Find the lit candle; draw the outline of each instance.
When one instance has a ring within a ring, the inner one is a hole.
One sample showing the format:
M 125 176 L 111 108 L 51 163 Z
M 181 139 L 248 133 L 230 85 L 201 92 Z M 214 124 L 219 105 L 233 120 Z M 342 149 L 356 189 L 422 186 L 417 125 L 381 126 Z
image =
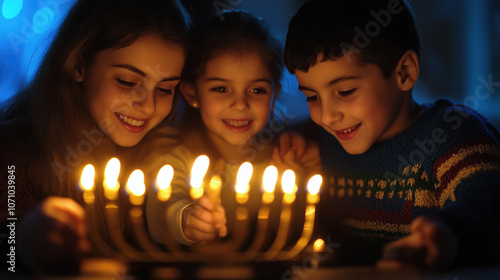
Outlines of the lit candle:
M 137 169 L 131 173 L 127 182 L 126 189 L 129 195 L 129 199 L 132 205 L 136 205 L 138 206 L 143 204 L 144 200 L 144 196 L 146 188 L 144 182 L 144 174 L 141 170 Z
M 118 193 L 118 192 L 120 185 L 118 179 L 118 178 L 120 171 L 120 162 L 117 158 L 113 158 L 108 161 L 108 162 L 105 169 L 105 175 L 103 184 L 106 198 L 111 201 L 116 200 Z
M 275 258 L 285 245 L 288 233 L 290 229 L 291 211 L 291 205 L 295 200 L 295 193 L 297 189 L 295 182 L 295 173 L 289 169 L 284 172 L 282 176 L 282 181 L 281 181 L 283 193 L 282 205 L 282 209 L 280 217 L 280 222 L 278 228 L 277 234 L 274 242 L 271 246 L 266 252 L 263 256 L 265 260 L 270 260 Z
M 308 204 L 316 205 L 319 201 L 319 191 L 323 180 L 321 175 L 317 174 L 313 176 L 312 176 L 308 182 L 307 188 L 308 190 L 307 198 Z
M 156 260 L 170 260 L 169 256 L 163 253 L 149 238 L 145 229 L 142 204 L 144 203 L 146 188 L 144 181 L 144 174 L 141 170 L 137 169 L 130 174 L 126 186 L 126 190 L 129 196 L 129 202 L 133 205 L 130 210 L 130 219 L 133 231 L 138 244 L 148 256 Z M 161 172 L 160 175 L 164 175 Z
M 248 198 L 248 194 L 250 187 L 249 183 L 253 172 L 253 168 L 252 164 L 248 162 L 244 162 L 240 167 L 238 171 L 236 180 L 235 185 L 236 199 L 239 204 L 243 204 L 247 202 Z
M 157 191 L 157 198 L 161 201 L 166 201 L 170 198 L 172 191 L 171 184 L 172 178 L 173 180 L 174 171 L 171 165 L 164 165 L 159 171 L 157 177 L 156 183 Z
M 80 181 L 80 186 L 83 191 L 83 195 L 84 201 L 88 204 L 90 204 L 94 202 L 95 198 L 93 191 L 94 185 L 95 169 L 92 164 L 87 164 L 83 169 Z
M 191 185 L 190 192 L 192 199 L 199 199 L 203 195 L 204 191 L 203 187 L 204 183 L 204 178 L 209 166 L 210 162 L 209 158 L 206 155 L 202 155 L 197 158 L 193 164 L 191 172 L 190 187 Z
M 308 192 L 307 195 L 307 205 L 305 211 L 305 219 L 302 234 L 297 242 L 288 252 L 284 253 L 281 257 L 283 259 L 290 259 L 294 257 L 300 253 L 309 243 L 311 238 L 314 227 L 315 211 L 315 206 L 319 200 L 319 192 L 322 182 L 322 176 L 317 174 L 311 177 L 308 182 L 307 187 Z
M 103 184 L 105 195 L 108 200 L 106 204 L 106 211 L 108 230 L 112 241 L 121 253 L 134 260 L 139 260 L 145 257 L 147 260 L 147 255 L 140 254 L 135 248 L 128 244 L 124 237 L 122 236 L 120 224 L 121 218 L 120 219 L 121 214 L 116 201 L 117 199 L 120 186 L 118 179 L 120 171 L 120 162 L 117 158 L 113 158 L 108 161 L 105 170 Z
M 283 199 L 283 203 L 288 204 L 290 204 L 294 202 L 295 198 L 295 193 L 297 190 L 297 186 L 295 183 L 295 174 L 292 170 L 288 169 L 289 170 L 286 170 L 282 176 L 282 189 L 284 193 Z
M 276 186 L 276 182 L 278 181 L 278 170 L 275 166 L 271 165 L 264 170 L 264 175 L 262 179 L 262 187 L 264 191 L 264 192 L 262 196 L 262 203 L 264 204 L 268 204 L 274 201 L 274 190 Z
M 104 255 L 109 256 L 113 255 L 113 250 L 107 243 L 103 241 L 98 230 L 95 226 L 96 222 L 95 220 L 95 215 L 88 215 L 88 213 L 92 213 L 94 205 L 95 198 L 94 191 L 95 169 L 92 164 L 87 164 L 83 169 L 79 185 L 83 193 L 83 197 L 85 202 L 86 220 L 89 237 L 91 241 L 95 246 L 94 247 Z
M 234 225 L 232 234 L 231 239 L 226 242 L 228 248 L 224 250 L 232 251 L 236 251 L 240 249 L 246 241 L 248 234 L 249 230 L 248 209 L 244 204 L 248 201 L 250 185 L 249 185 L 253 170 L 252 164 L 248 162 L 244 162 L 244 163 L 240 165 L 237 175 L 235 184 L 234 189 L 236 193 L 236 200 L 239 205 L 235 208 L 236 220 Z
M 215 204 L 220 203 L 219 201 L 221 190 L 222 184 L 222 180 L 220 176 L 221 175 L 216 174 L 212 176 L 212 177 L 209 184 L 209 188 L 206 190 L 207 196 L 214 206 Z
M 268 218 L 270 213 L 270 209 L 269 204 L 273 202 L 274 196 L 275 187 L 278 177 L 278 169 L 274 166 L 270 165 L 265 169 L 263 177 L 262 185 L 263 191 L 262 200 L 262 204 L 259 210 L 258 215 L 258 219 L 256 232 L 254 240 L 245 254 L 247 258 L 252 259 L 256 257 L 263 244 L 265 240 L 269 221 Z

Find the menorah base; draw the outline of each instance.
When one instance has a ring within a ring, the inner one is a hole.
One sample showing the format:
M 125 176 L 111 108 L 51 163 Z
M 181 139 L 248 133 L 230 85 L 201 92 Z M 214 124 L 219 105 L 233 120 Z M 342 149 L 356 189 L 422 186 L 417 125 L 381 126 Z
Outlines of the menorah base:
M 244 263 L 232 263 L 228 264 L 220 263 L 190 262 L 172 262 L 172 263 L 148 261 L 141 262 L 135 261 L 124 262 L 119 260 L 103 258 L 90 258 L 83 261 L 81 265 L 81 273 L 87 276 L 108 274 L 113 279 L 132 279 L 136 280 L 145 279 L 157 280 L 164 279 L 231 279 L 235 280 L 242 279 L 287 279 L 286 275 L 290 276 L 293 269 L 304 264 L 303 259 L 294 261 L 255 261 Z M 314 267 L 319 263 L 309 264 Z M 307 259 L 315 261 L 314 257 Z

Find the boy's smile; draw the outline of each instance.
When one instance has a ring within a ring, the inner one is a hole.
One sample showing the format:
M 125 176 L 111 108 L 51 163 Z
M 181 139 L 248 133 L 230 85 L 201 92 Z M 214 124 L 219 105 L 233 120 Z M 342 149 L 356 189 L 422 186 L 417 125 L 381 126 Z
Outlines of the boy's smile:
M 307 97 L 312 120 L 336 137 L 346 151 L 351 154 L 361 154 L 365 152 L 376 143 L 390 139 L 407 128 L 412 122 L 411 115 L 411 93 L 402 91 L 398 66 L 388 79 L 383 77 L 382 71 L 374 64 L 367 63 L 362 64 L 356 59 L 349 61 L 344 57 L 333 60 L 322 61 L 321 55 L 315 65 L 311 66 L 306 72 L 297 69 L 295 73 L 299 83 L 299 88 Z

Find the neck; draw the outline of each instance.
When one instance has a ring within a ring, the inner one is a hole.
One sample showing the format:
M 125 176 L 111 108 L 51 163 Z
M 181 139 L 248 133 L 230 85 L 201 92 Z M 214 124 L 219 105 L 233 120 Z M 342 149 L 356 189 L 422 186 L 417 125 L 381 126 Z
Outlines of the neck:
M 417 120 L 420 115 L 422 111 L 422 105 L 418 104 L 412 97 L 411 93 L 407 96 L 408 100 L 403 103 L 400 113 L 392 125 L 392 126 L 379 141 L 385 141 L 391 139 L 407 129 Z
M 256 163 L 270 159 L 269 155 L 271 155 L 272 149 L 271 145 L 263 143 L 259 141 L 254 137 L 248 140 L 247 142 L 237 145 L 230 144 L 225 141 L 216 135 L 214 135 L 209 132 L 205 130 L 208 141 L 212 147 L 216 154 L 215 156 L 222 159 L 227 162 L 231 162 L 235 163 L 240 164 L 246 161 Z

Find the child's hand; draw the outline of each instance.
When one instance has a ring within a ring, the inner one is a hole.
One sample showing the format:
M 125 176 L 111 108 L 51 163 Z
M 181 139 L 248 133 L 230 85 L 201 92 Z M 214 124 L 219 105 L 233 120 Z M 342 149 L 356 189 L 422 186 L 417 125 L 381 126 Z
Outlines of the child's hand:
M 226 218 L 224 209 L 221 205 L 219 197 L 218 201 L 212 202 L 204 195 L 193 204 L 184 209 L 183 214 L 183 223 L 182 227 L 185 235 L 188 239 L 195 241 L 209 241 L 214 240 L 217 236 L 222 237 L 227 236 Z
M 297 172 L 309 174 L 321 172 L 321 164 L 318 146 L 316 142 L 310 140 L 306 140 L 303 136 L 297 133 L 292 133 L 288 132 L 280 135 L 279 146 L 274 148 L 273 153 L 272 160 L 278 169 L 291 169 Z
M 87 238 L 87 234 L 84 209 L 76 202 L 70 198 L 54 197 L 49 197 L 40 203 L 36 208 L 23 218 L 19 226 L 19 248 L 21 257 L 29 268 L 35 271 L 43 270 L 60 272 L 67 271 L 73 271 L 78 268 L 79 262 L 85 253 L 89 251 L 90 245 Z
M 403 267 L 409 264 L 419 267 L 433 268 L 445 268 L 451 265 L 455 260 L 457 256 L 459 247 L 459 243 L 455 234 L 449 227 L 442 223 L 423 217 L 419 217 L 414 220 L 410 226 L 411 234 L 399 240 L 390 243 L 385 246 L 382 255 L 382 259 L 378 262 L 377 266 L 381 268 L 398 268 Z

